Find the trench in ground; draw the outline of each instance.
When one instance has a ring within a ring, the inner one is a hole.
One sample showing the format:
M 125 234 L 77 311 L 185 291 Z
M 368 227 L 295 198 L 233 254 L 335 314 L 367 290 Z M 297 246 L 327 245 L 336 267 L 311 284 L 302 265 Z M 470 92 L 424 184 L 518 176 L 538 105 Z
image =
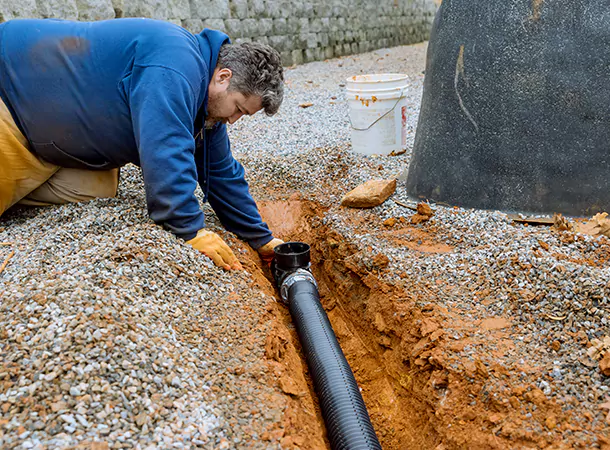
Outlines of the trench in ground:
M 277 236 L 285 240 L 308 242 L 312 248 L 312 268 L 319 286 L 321 300 L 345 355 L 354 373 L 382 447 L 387 450 L 400 449 L 430 449 L 443 448 L 443 437 L 437 432 L 434 422 L 434 411 L 427 398 L 431 372 L 412 365 L 411 348 L 414 344 L 404 337 L 404 330 L 409 329 L 421 317 L 412 310 L 411 304 L 393 301 L 402 294 L 382 282 L 376 273 L 358 269 L 349 258 L 357 251 L 342 236 L 323 225 L 320 219 L 324 209 L 312 202 L 291 199 L 284 201 L 262 202 L 259 206 L 263 217 Z M 277 330 L 267 339 L 267 355 L 279 366 L 277 371 L 281 389 L 292 397 L 293 403 L 286 413 L 283 445 L 289 447 L 293 444 L 302 448 L 326 448 L 328 444 L 320 411 L 295 329 L 292 325 L 287 308 L 278 305 L 278 312 L 283 329 Z M 287 348 L 293 345 L 296 356 Z M 396 308 L 402 303 L 405 309 Z

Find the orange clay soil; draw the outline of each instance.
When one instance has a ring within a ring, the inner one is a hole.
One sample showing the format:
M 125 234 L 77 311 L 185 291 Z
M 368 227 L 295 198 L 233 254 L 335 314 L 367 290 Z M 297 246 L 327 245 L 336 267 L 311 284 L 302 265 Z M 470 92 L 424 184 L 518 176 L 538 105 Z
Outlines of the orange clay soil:
M 517 370 L 530 376 L 530 382 L 516 381 L 518 377 L 501 363 L 503 353 L 516 345 L 505 330 L 510 323 L 508 317 L 466 321 L 446 308 L 438 301 L 425 281 L 410 278 L 401 285 L 388 285 L 378 275 L 389 264 L 386 255 L 374 255 L 372 271 L 360 262 L 355 247 L 319 220 L 325 208 L 293 196 L 286 201 L 261 202 L 259 206 L 264 219 L 280 238 L 303 241 L 312 244 L 312 267 L 319 285 L 321 299 L 343 350 L 354 372 L 382 446 L 386 450 L 411 449 L 488 449 L 573 448 L 562 442 L 561 431 L 580 429 L 571 424 L 570 416 L 545 396 L 534 384 L 540 374 L 524 363 Z M 289 400 L 282 423 L 262 439 L 279 439 L 283 448 L 323 449 L 328 447 L 321 414 L 296 333 L 286 307 L 278 302 L 271 302 L 268 313 L 274 318 L 274 326 L 267 339 L 266 354 L 278 387 Z M 424 232 L 403 222 L 392 231 L 395 244 L 423 252 L 444 252 L 453 250 L 446 245 L 435 241 L 433 227 Z M 247 268 L 254 274 L 256 286 L 269 295 L 277 297 L 268 268 L 263 266 L 253 251 Z M 477 359 L 462 361 L 458 354 L 468 345 L 480 349 L 490 340 L 494 341 L 493 357 L 499 363 L 489 366 Z M 345 215 L 357 229 L 367 230 L 367 218 L 349 210 Z M 533 421 L 546 425 L 546 433 L 532 433 L 527 425 Z M 448 326 L 460 335 L 459 339 L 449 338 L 443 329 Z M 601 448 L 610 449 L 600 435 Z

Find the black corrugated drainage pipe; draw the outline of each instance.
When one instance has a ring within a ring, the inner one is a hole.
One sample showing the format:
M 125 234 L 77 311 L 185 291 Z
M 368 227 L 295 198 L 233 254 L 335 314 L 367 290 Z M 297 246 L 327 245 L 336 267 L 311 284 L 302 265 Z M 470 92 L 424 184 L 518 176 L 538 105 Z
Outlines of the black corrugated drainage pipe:
M 310 270 L 310 246 L 299 242 L 288 242 L 275 247 L 275 257 L 272 264 L 272 272 L 280 290 L 282 299 L 287 304 L 296 327 L 319 400 L 332 450 L 381 449 L 355 378 L 337 340 L 327 316 L 320 302 L 317 284 Z

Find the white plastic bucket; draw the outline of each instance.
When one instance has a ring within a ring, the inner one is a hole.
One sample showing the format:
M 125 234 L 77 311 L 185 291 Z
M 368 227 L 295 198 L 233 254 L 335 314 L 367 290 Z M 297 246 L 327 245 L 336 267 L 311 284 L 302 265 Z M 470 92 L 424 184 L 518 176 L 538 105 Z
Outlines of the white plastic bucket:
M 376 154 L 385 155 L 395 152 L 397 153 L 406 148 L 406 93 L 408 77 L 402 74 L 372 74 L 353 76 L 346 80 L 346 93 L 349 109 L 349 116 L 351 128 L 352 147 L 355 152 L 368 155 Z

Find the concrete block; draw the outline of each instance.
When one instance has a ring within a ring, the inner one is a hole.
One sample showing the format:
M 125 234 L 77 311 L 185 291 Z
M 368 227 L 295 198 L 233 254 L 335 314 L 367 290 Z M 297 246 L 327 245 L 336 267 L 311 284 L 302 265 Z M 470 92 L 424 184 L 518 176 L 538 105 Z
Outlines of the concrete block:
M 328 33 L 319 33 L 318 36 L 318 40 L 320 44 L 321 47 L 327 47 L 329 44 L 329 40 Z
M 288 33 L 293 34 L 297 34 L 301 32 L 301 20 L 295 17 L 291 17 L 286 19 L 288 29 Z M 308 27 L 308 20 L 307 22 L 307 29 Z
M 264 17 L 266 12 L 265 9 L 265 4 L 264 0 L 248 0 L 248 6 L 249 18 L 260 18 Z
M 329 31 L 334 32 L 339 30 L 339 23 L 338 18 L 334 17 L 331 17 L 329 20 Z
M 303 51 L 300 49 L 296 49 L 291 52 L 292 56 L 292 63 L 295 64 L 301 64 L 304 62 L 304 58 Z
M 314 10 L 315 16 L 320 18 L 325 17 L 330 17 L 332 14 L 333 10 L 333 6 L 331 2 L 323 2 L 315 5 L 314 6 Z
M 279 1 L 275 0 L 265 0 L 265 16 L 271 18 L 278 18 L 282 17 L 281 10 L 281 4 Z
M 40 17 L 37 7 L 36 0 L 24 0 L 17 2 L 10 2 L 4 1 L 0 2 L 0 22 L 11 20 L 17 18 L 22 18 L 27 17 L 32 18 L 36 18 Z
M 186 19 L 191 17 L 191 13 L 189 0 L 170 0 L 163 2 L 166 4 L 168 17 L 178 19 Z
M 269 40 L 267 36 L 258 36 L 253 38 L 253 41 L 256 42 L 267 45 L 269 45 Z
M 310 32 L 314 32 L 317 33 L 322 31 L 322 22 L 320 18 L 314 18 L 310 20 L 309 28 Z
M 243 31 L 242 21 L 238 19 L 226 19 L 224 21 L 226 32 L 232 39 L 242 38 L 244 36 Z
M 318 61 L 325 59 L 325 53 L 324 48 L 318 47 L 314 49 L 314 59 Z
M 288 23 L 287 25 L 287 20 L 283 18 L 275 18 L 277 19 L 273 19 L 273 26 L 272 30 L 273 34 L 277 35 L 281 35 L 288 34 L 289 32 Z
M 207 28 L 217 30 L 225 33 L 227 32 L 225 24 L 223 19 L 206 19 L 202 21 L 203 28 Z
M 334 50 L 332 46 L 329 46 L 324 49 L 324 55 L 325 59 L 329 59 L 334 58 Z
M 297 12 L 297 9 L 293 3 L 289 2 L 282 2 L 280 3 L 279 4 L 279 17 L 288 19 L 289 18 L 296 18 L 299 16 Z
M 308 49 L 304 50 L 304 61 L 307 62 L 311 62 L 316 60 L 315 55 L 314 49 Z
M 315 17 L 313 6 L 311 3 L 307 2 L 301 2 L 303 3 L 299 3 L 303 6 L 303 16 L 308 18 L 312 18 Z
M 216 18 L 226 19 L 230 17 L 229 0 L 190 0 L 191 18 L 207 19 Z
M 124 0 L 111 0 L 112 4 L 115 14 L 115 18 L 120 18 L 124 17 Z
M 246 37 L 244 38 L 239 38 L 234 41 L 235 44 L 250 43 L 252 42 L 252 38 Z
M 115 12 L 111 0 L 76 0 L 76 4 L 78 12 L 78 20 L 85 21 L 89 21 L 106 20 L 115 18 Z
M 244 19 L 248 17 L 248 0 L 230 0 L 229 2 L 230 18 L 235 19 Z
M 257 35 L 258 27 L 258 20 L 253 18 L 249 18 L 241 21 L 242 33 L 243 37 L 253 37 Z
M 38 8 L 37 7 L 38 12 L 42 18 L 54 18 L 76 20 L 78 19 L 78 11 L 75 0 L 38 0 L 37 4 Z
M 316 33 L 308 33 L 306 39 L 307 44 L 307 48 L 316 48 L 318 45 L 318 37 Z
M 260 36 L 268 36 L 272 34 L 273 32 L 273 19 L 269 18 L 263 18 L 258 20 L 258 29 L 257 34 Z
M 307 33 L 310 31 L 309 24 L 309 19 L 307 18 L 300 18 L 299 21 L 299 32 L 302 33 Z
M 204 29 L 203 22 L 201 19 L 187 19 L 182 21 L 182 27 L 186 29 L 190 32 L 194 34 L 198 34 Z
M 303 50 L 299 49 L 298 49 L 291 51 L 292 55 L 292 64 L 301 64 L 305 61 L 305 57 L 303 54 Z
M 295 46 L 302 49 L 307 48 L 307 45 L 308 33 L 301 33 L 297 35 L 295 35 Z
M 141 17 L 152 18 L 161 20 L 178 19 L 185 19 L 190 18 L 190 8 L 187 0 L 174 0 L 170 1 L 158 0 L 138 0 L 137 2 L 129 1 L 123 1 L 122 8 L 122 17 Z
M 285 51 L 280 53 L 281 60 L 282 66 L 286 67 L 294 64 L 291 51 Z
M 280 52 L 292 50 L 293 41 L 290 36 L 283 35 L 278 36 L 269 36 L 268 41 L 269 45 Z

